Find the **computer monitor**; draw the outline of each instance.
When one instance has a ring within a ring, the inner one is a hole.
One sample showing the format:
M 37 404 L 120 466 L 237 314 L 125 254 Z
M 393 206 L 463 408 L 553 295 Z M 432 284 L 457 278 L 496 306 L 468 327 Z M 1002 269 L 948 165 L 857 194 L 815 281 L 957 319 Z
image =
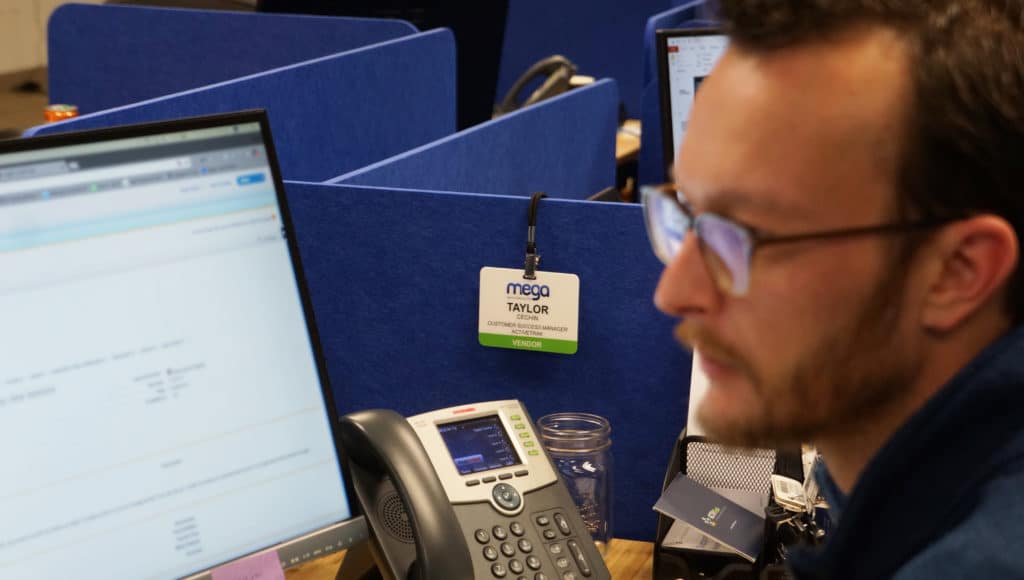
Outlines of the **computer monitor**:
M 719 29 L 713 28 L 658 30 L 656 36 L 658 59 L 661 106 L 663 159 L 666 166 L 666 178 L 670 178 L 672 165 L 677 157 L 686 129 L 695 94 L 703 80 L 708 76 L 725 49 L 728 39 Z
M 284 565 L 346 547 L 367 535 L 363 519 L 352 514 L 351 489 L 342 473 L 331 418 L 335 411 L 265 113 L 256 111 L 0 143 L 0 448 L 4 475 L 0 481 L 0 578 L 176 578 L 196 573 L 249 554 L 276 548 Z

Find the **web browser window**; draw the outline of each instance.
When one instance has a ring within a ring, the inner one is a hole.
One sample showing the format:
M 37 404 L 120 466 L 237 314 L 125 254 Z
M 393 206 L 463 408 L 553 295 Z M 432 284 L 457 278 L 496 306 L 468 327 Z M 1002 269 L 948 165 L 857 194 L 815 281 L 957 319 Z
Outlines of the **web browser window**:
M 309 334 L 260 127 L 256 122 L 0 155 L 0 454 L 5 462 L 0 487 L 0 578 L 164 578 L 182 576 L 351 516 L 349 511 Z

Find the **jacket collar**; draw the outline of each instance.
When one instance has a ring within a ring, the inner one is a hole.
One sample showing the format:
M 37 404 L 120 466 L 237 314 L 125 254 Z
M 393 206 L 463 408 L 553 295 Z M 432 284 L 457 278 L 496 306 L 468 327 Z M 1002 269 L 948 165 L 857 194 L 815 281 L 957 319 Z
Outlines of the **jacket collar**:
M 813 552 L 805 549 L 794 550 L 789 562 L 801 578 L 888 578 L 917 553 L 964 518 L 978 501 L 978 488 L 999 469 L 1005 444 L 1024 429 L 1020 416 L 1006 410 L 1024 408 L 1024 327 L 1018 327 L 985 349 L 936 394 L 893 435 L 868 464 L 850 495 L 844 498 L 827 475 L 822 486 L 843 516 L 823 548 Z

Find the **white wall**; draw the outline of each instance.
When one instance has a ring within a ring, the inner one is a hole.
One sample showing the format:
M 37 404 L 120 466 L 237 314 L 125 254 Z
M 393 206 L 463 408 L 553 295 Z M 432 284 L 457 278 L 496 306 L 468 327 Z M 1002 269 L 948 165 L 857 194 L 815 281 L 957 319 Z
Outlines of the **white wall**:
M 53 9 L 69 0 L 0 0 L 0 74 L 5 74 L 46 65 L 46 23 Z M 81 3 L 99 4 L 103 0 L 75 0 Z

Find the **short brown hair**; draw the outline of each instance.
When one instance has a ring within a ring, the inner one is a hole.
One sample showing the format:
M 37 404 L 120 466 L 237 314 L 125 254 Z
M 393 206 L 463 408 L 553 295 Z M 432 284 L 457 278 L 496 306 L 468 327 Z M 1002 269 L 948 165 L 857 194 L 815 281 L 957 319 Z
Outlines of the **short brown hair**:
M 1000 216 L 1011 224 L 1019 240 L 1024 239 L 1024 29 L 1024 3 L 1020 0 L 719 0 L 719 11 L 723 26 L 733 42 L 745 50 L 766 51 L 827 39 L 856 25 L 870 25 L 892 28 L 906 38 L 912 60 L 913 92 L 898 185 L 903 195 L 898 201 L 905 218 L 935 218 L 986 213 Z M 1015 324 L 1024 318 L 1024 271 L 1019 265 L 1008 283 L 1007 308 Z

